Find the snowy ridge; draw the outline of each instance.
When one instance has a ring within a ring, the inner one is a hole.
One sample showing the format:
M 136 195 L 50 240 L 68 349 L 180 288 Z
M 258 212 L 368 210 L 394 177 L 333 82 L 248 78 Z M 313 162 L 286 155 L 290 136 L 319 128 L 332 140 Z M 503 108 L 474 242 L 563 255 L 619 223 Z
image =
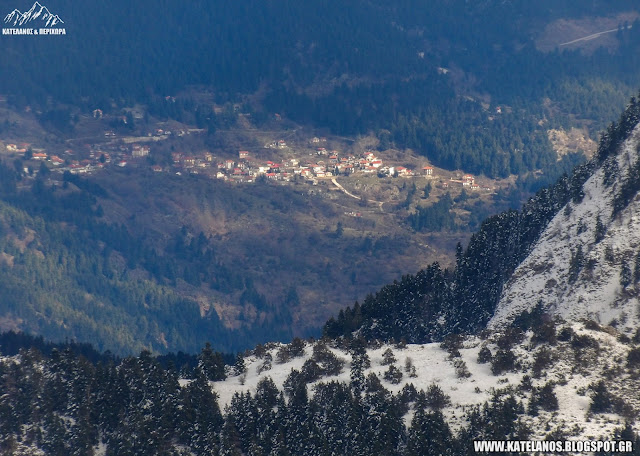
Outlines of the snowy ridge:
M 519 418 L 531 431 L 530 439 L 565 438 L 580 440 L 608 438 L 627 421 L 638 431 L 637 417 L 640 406 L 640 363 L 636 362 L 640 349 L 640 300 L 639 273 L 630 280 L 624 280 L 640 261 L 640 198 L 635 198 L 613 217 L 614 202 L 639 155 L 640 126 L 636 126 L 630 137 L 609 161 L 617 163 L 615 177 L 605 186 L 605 169 L 600 167 L 583 185 L 584 197 L 578 202 L 570 202 L 553 218 L 528 256 L 505 285 L 500 302 L 487 330 L 480 335 L 466 337 L 457 349 L 445 348 L 439 344 L 409 345 L 402 347 L 387 345 L 366 350 L 372 365 L 364 370 L 364 377 L 374 373 L 390 393 L 397 395 L 410 383 L 420 392 L 436 384 L 451 401 L 442 411 L 452 431 L 457 432 L 468 426 L 470 412 L 492 401 L 495 395 L 512 395 L 523 408 Z M 222 407 L 229 406 L 235 393 L 255 391 L 259 382 L 269 376 L 281 391 L 292 370 L 301 370 L 305 362 L 313 358 L 313 348 L 307 344 L 304 355 L 280 364 L 274 362 L 265 369 L 265 354 L 245 357 L 246 372 L 212 384 Z M 524 335 L 508 326 L 514 318 L 540 304 L 554 320 L 543 319 L 552 331 L 533 325 Z M 315 384 L 332 381 L 351 383 L 352 354 L 334 341 L 329 350 L 344 363 L 341 372 L 307 384 L 308 395 L 313 395 Z M 403 377 L 396 381 L 385 375 L 390 368 L 383 355 L 391 348 Z M 598 388 L 606 388 L 611 402 L 599 410 L 596 399 Z M 540 400 L 543 391 L 550 391 L 556 407 L 547 407 L 549 399 Z M 281 345 L 271 346 L 266 357 L 275 360 Z M 499 369 L 505 354 L 509 355 L 513 365 Z M 414 413 L 410 409 L 404 420 L 408 426 Z M 409 358 L 414 371 L 405 367 Z
M 474 339 L 466 343 L 464 348 L 460 350 L 461 358 L 468 367 L 472 375 L 470 379 L 457 378 L 453 361 L 448 359 L 449 354 L 437 344 L 408 345 L 403 349 L 395 348 L 389 344 L 379 348 L 366 350 L 372 366 L 364 371 L 365 378 L 372 372 L 382 379 L 388 366 L 382 364 L 384 351 L 391 348 L 397 360 L 395 364 L 403 373 L 403 379 L 396 385 L 383 380 L 385 388 L 396 395 L 407 384 L 413 384 L 418 390 L 427 388 L 432 384 L 437 384 L 442 387 L 445 393 L 451 396 L 455 406 L 450 411 L 450 418 L 457 416 L 454 410 L 458 410 L 457 417 L 463 416 L 461 411 L 468 406 L 480 404 L 489 399 L 489 391 L 497 382 L 497 378 L 491 378 L 488 384 L 475 379 L 493 377 L 488 364 L 477 364 L 476 360 L 480 349 L 480 342 Z M 225 381 L 213 383 L 213 388 L 219 396 L 220 407 L 228 406 L 235 392 L 253 392 L 261 378 L 270 377 L 280 389 L 293 368 L 299 370 L 311 356 L 311 349 L 307 347 L 304 357 L 296 358 L 284 364 L 273 363 L 273 369 L 258 373 L 263 360 L 254 356 L 245 358 L 247 369 L 246 377 L 238 376 L 230 376 Z M 334 354 L 347 362 L 339 375 L 325 377 L 308 385 L 308 390 L 311 394 L 316 383 L 331 381 L 350 383 L 350 372 L 351 354 L 338 349 L 330 349 Z M 404 368 L 407 357 L 410 358 L 416 371 L 416 378 L 409 377 Z M 506 377 L 517 382 L 517 374 L 511 373 Z M 275 349 L 272 353 L 275 359 Z M 478 392 L 475 387 L 481 387 Z
M 13 26 L 22 26 L 28 23 L 39 19 L 43 22 L 45 27 L 52 27 L 60 23 L 64 23 L 59 16 L 51 13 L 47 8 L 36 1 L 33 5 L 27 12 L 23 13 L 16 9 L 15 9 L 4 17 L 4 22 Z
M 530 439 L 543 439 L 553 432 L 563 432 L 568 439 L 596 439 L 611 436 L 615 429 L 624 425 L 626 419 L 615 413 L 594 413 L 590 411 L 593 386 L 609 372 L 624 365 L 624 361 L 631 348 L 628 343 L 621 343 L 616 332 L 602 328 L 586 329 L 581 323 L 564 327 L 576 336 L 596 341 L 597 348 L 577 349 L 568 341 L 550 345 L 536 345 L 532 340 L 532 332 L 528 332 L 523 340 L 511 347 L 517 361 L 516 368 L 497 374 L 493 374 L 491 362 L 479 364 L 478 355 L 482 347 L 487 347 L 494 355 L 500 350 L 496 342 L 503 333 L 497 332 L 488 341 L 476 336 L 467 337 L 458 351 L 460 356 L 453 356 L 438 344 L 408 345 L 403 348 L 391 345 L 366 350 L 372 364 L 365 372 L 365 377 L 372 373 L 378 377 L 386 389 L 395 395 L 399 394 L 406 385 L 411 384 L 419 391 L 436 384 L 452 401 L 442 411 L 452 431 L 457 432 L 468 425 L 468 413 L 489 401 L 496 392 L 511 394 L 526 408 L 534 393 L 546 384 L 552 384 L 559 408 L 554 411 L 539 410 L 535 415 L 524 413 L 520 418 L 533 432 Z M 218 396 L 221 409 L 228 407 L 235 393 L 254 393 L 261 379 L 271 378 L 280 391 L 292 369 L 300 370 L 305 361 L 311 358 L 311 347 L 307 347 L 304 356 L 282 364 L 273 363 L 272 369 L 260 372 L 264 357 L 249 356 L 245 358 L 246 372 L 242 375 L 231 375 L 226 380 L 210 383 Z M 609 392 L 618 397 L 622 397 L 635 411 L 640 407 L 640 385 L 634 379 L 637 374 L 631 369 L 621 369 L 613 380 L 607 380 Z M 340 374 L 323 378 L 307 385 L 308 394 L 313 395 L 315 385 L 324 382 L 337 381 L 349 384 L 351 356 L 346 350 L 331 348 L 332 353 L 346 361 Z M 383 364 L 383 353 L 390 348 L 397 359 L 395 364 L 404 373 L 401 381 L 396 384 L 384 379 L 384 372 L 389 366 Z M 536 375 L 534 367 L 536 356 L 543 350 L 548 350 L 552 361 Z M 409 376 L 404 367 L 407 358 L 411 358 L 416 376 Z M 455 367 L 462 360 L 468 373 L 461 377 Z M 405 417 L 405 425 L 409 425 L 413 416 L 413 409 Z M 269 352 L 275 360 L 276 348 Z
M 571 321 L 578 319 L 591 319 L 603 324 L 623 325 L 628 328 L 638 327 L 638 294 L 634 287 L 621 285 L 621 274 L 624 265 L 633 270 L 636 255 L 640 248 L 640 201 L 636 198 L 612 220 L 613 199 L 638 157 L 637 149 L 640 143 L 640 127 L 636 126 L 631 136 L 624 144 L 616 158 L 620 176 L 608 188 L 604 183 L 604 168 L 598 169 L 583 186 L 585 196 L 579 204 L 570 202 L 552 220 L 529 255 L 515 271 L 511 279 L 505 285 L 500 302 L 488 327 L 494 329 L 502 326 L 524 311 L 531 309 L 539 303 L 550 313 Z M 598 216 L 606 233 L 601 240 L 596 240 Z M 580 250 L 584 260 L 576 266 Z

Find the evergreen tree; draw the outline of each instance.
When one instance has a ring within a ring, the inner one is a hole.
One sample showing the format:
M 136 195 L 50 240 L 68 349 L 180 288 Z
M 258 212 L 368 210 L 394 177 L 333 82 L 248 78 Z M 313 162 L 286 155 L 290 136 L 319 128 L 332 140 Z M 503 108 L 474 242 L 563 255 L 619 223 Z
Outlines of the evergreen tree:
M 598 215 L 596 219 L 595 234 L 595 242 L 597 243 L 604 239 L 606 233 L 606 229 L 603 223 L 602 222 L 600 215 Z
M 449 427 L 445 421 L 442 413 L 438 411 L 432 412 L 426 412 L 423 408 L 419 408 L 412 419 L 408 434 L 407 448 L 406 455 L 411 456 L 434 455 L 441 455 L 448 454 L 453 446 L 453 437 Z
M 592 386 L 591 404 L 589 410 L 594 413 L 606 413 L 611 411 L 613 405 L 611 395 L 608 391 L 606 384 L 604 380 L 599 380 L 596 384 Z
M 208 341 L 198 357 L 198 367 L 206 376 L 208 380 L 215 381 L 224 380 L 225 376 L 224 367 L 224 361 L 221 354 L 213 351 L 211 345 Z
M 627 262 L 623 262 L 621 269 L 620 276 L 620 285 L 624 288 L 625 288 L 630 285 L 633 281 L 633 274 L 629 265 Z
M 583 252 L 582 245 L 578 245 L 575 252 L 572 249 L 569 270 L 569 275 L 568 280 L 570 284 L 576 281 L 584 265 L 584 261 L 585 261 Z

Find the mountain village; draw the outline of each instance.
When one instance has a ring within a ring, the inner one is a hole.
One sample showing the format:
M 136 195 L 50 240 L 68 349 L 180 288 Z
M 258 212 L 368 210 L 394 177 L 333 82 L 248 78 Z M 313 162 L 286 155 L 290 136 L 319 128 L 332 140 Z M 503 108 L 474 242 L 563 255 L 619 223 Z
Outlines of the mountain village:
M 28 143 L 7 143 L 4 148 L 10 156 L 23 158 L 23 173 L 33 178 L 43 166 L 54 172 L 86 175 L 98 172 L 109 167 L 149 169 L 157 173 L 172 173 L 176 175 L 200 175 L 235 183 L 253 183 L 259 180 L 281 183 L 296 181 L 316 185 L 320 182 L 340 176 L 344 177 L 373 175 L 382 178 L 392 177 L 409 178 L 420 177 L 439 181 L 441 188 L 460 187 L 469 190 L 493 190 L 489 186 L 481 187 L 473 175 L 461 172 L 436 174 L 436 169 L 427 162 L 412 168 L 383 159 L 378 151 L 370 149 L 358 154 L 346 153 L 326 147 L 327 138 L 313 137 L 304 142 L 287 143 L 283 138 L 266 143 L 263 148 L 252 151 L 242 150 L 216 155 L 207 150 L 194 151 L 178 150 L 171 153 L 171 163 L 160 163 L 154 156 L 153 151 L 159 141 L 170 139 L 178 141 L 183 137 L 202 134 L 203 130 L 194 128 L 174 132 L 158 128 L 142 137 L 121 137 L 112 130 L 104 131 L 104 138 L 56 153 L 51 153 L 47 149 L 35 147 Z

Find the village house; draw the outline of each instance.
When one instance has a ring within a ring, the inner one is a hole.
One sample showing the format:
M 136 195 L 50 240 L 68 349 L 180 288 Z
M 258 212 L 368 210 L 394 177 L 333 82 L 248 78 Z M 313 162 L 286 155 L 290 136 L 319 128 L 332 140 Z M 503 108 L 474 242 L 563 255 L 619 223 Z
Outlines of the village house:
M 64 164 L 64 160 L 63 160 L 59 157 L 56 155 L 50 157 L 50 160 L 54 166 L 58 166 Z
M 430 166 L 426 166 L 422 168 L 423 174 L 423 175 L 428 176 L 432 176 L 434 168 Z
M 470 186 L 474 184 L 475 184 L 475 179 L 473 175 L 467 174 L 463 176 L 463 181 L 462 185 L 465 186 Z
M 247 151 L 239 151 L 239 159 L 248 159 L 249 155 L 249 152 Z
M 132 147 L 132 157 L 137 158 L 148 156 L 150 151 L 150 147 L 146 145 L 142 146 L 135 143 Z
M 204 158 L 206 162 L 212 162 L 213 160 L 213 154 L 209 152 L 205 152 L 204 154 Z
M 270 166 L 270 172 L 279 173 L 281 169 L 282 165 L 277 163 L 272 163 Z
M 70 172 L 73 174 L 83 174 L 88 172 L 88 169 L 84 166 L 81 165 L 77 163 L 70 165 Z
M 10 144 L 6 146 L 7 150 L 10 152 L 22 153 L 26 153 L 30 145 L 26 143 L 21 143 L 19 146 L 14 144 Z

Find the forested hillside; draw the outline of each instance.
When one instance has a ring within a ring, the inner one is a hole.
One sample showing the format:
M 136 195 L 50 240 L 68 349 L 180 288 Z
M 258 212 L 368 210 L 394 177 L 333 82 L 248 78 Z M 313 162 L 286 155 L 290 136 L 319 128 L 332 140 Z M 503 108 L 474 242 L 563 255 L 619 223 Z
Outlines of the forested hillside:
M 3 188 L 0 206 L 0 285 L 3 329 L 21 329 L 33 334 L 46 334 L 50 340 L 64 340 L 69 337 L 86 342 L 91 340 L 100 350 L 109 349 L 119 353 L 129 353 L 145 348 L 163 352 L 170 346 L 178 350 L 193 351 L 201 347 L 204 333 L 221 348 L 228 347 L 241 337 L 225 329 L 214 312 L 202 315 L 197 302 L 182 297 L 147 274 L 136 273 L 136 267 L 157 271 L 175 266 L 175 262 L 158 259 L 154 251 L 128 232 L 125 227 L 107 224 L 99 218 L 100 208 L 93 193 L 105 192 L 98 186 L 91 187 L 91 191 L 80 191 L 66 180 L 64 188 L 47 187 L 39 179 L 31 192 L 19 192 L 16 188 L 18 176 L 14 169 L 0 164 Z M 180 269 L 180 275 L 188 274 Z
M 503 287 L 515 269 L 527 256 L 543 231 L 558 211 L 570 201 L 580 202 L 584 196 L 583 184 L 609 157 L 617 152 L 621 144 L 628 138 L 640 119 L 640 102 L 634 97 L 617 123 L 613 122 L 601 137 L 598 153 L 590 162 L 575 169 L 571 176 L 563 176 L 553 185 L 540 191 L 524 205 L 521 211 L 507 211 L 487 219 L 478 232 L 473 235 L 466 249 L 458 246 L 454 271 L 444 270 L 436 263 L 414 275 L 407 275 L 359 303 L 340 312 L 337 319 L 330 319 L 325 326 L 324 334 L 329 337 L 348 336 L 355 331 L 369 340 L 406 340 L 413 343 L 421 343 L 440 339 L 450 333 L 473 332 L 483 328 L 492 316 L 500 298 Z M 622 208 L 635 196 L 638 186 L 635 176 L 624 183 L 616 203 Z
M 273 455 L 380 454 L 403 456 L 439 454 L 474 455 L 474 442 L 482 440 L 552 442 L 595 443 L 605 441 L 623 441 L 624 450 L 615 454 L 636 454 L 640 440 L 637 433 L 637 371 L 640 336 L 618 338 L 592 321 L 587 329 L 579 324 L 558 324 L 537 314 L 526 325 L 485 337 L 451 337 L 446 343 L 409 346 L 405 344 L 368 346 L 360 339 L 308 341 L 295 340 L 289 345 L 267 344 L 238 357 L 234 365 L 224 365 L 222 355 L 205 346 L 190 365 L 180 358 L 155 358 L 148 352 L 116 361 L 107 356 L 89 361 L 70 346 L 57 346 L 44 356 L 37 348 L 23 348 L 18 355 L 0 357 L 0 386 L 5 393 L 0 398 L 0 450 L 8 454 L 205 455 Z M 620 358 L 619 366 L 612 368 L 608 360 Z M 0 337 L 3 350 L 6 337 Z
M 219 132 L 235 130 L 241 118 L 249 128 L 273 127 L 274 118 L 345 136 L 372 135 L 379 151 L 412 149 L 436 166 L 492 177 L 515 178 L 520 189 L 536 188 L 560 168 L 583 159 L 580 149 L 559 158 L 549 139 L 549 131 L 577 126 L 593 137 L 640 83 L 640 24 L 621 21 L 609 47 L 588 51 L 577 48 L 538 49 L 537 39 L 550 23 L 595 18 L 637 17 L 634 4 L 625 0 L 577 5 L 573 2 L 469 2 L 457 0 L 426 3 L 412 0 L 390 5 L 383 1 L 328 2 L 190 2 L 86 2 L 81 9 L 67 0 L 60 0 L 46 5 L 63 19 L 68 34 L 50 39 L 2 36 L 6 56 L 0 72 L 1 102 L 8 118 L 0 120 L 0 133 L 10 133 L 13 142 L 22 133 L 9 118 L 12 111 L 27 113 L 47 131 L 47 142 L 60 150 L 94 109 L 125 121 L 115 122 L 116 131 L 134 131 L 133 107 L 139 107 L 141 124 L 174 119 L 207 130 L 205 144 L 225 148 Z M 264 240 L 242 238 L 243 256 L 259 255 L 267 260 L 258 266 L 225 253 L 220 245 L 227 242 L 185 225 L 149 234 L 136 233 L 134 216 L 114 222 L 126 198 L 108 203 L 110 192 L 95 181 L 66 175 L 66 188 L 49 187 L 43 173 L 26 192 L 19 163 L 3 164 L 4 278 L 8 313 L 1 326 L 88 339 L 97 332 L 100 349 L 108 339 L 121 351 L 140 348 L 196 350 L 195 333 L 209 334 L 221 350 L 239 340 L 260 340 L 267 332 L 279 339 L 292 337 L 292 312 L 306 283 L 297 273 L 305 268 L 313 271 L 313 282 L 350 287 L 354 295 L 365 293 L 363 283 L 376 274 L 401 275 L 385 259 L 409 253 L 412 245 L 405 236 L 366 237 L 362 223 L 352 225 L 362 233 L 346 242 L 342 226 L 326 224 L 321 238 L 305 233 L 305 242 L 314 246 L 303 255 L 294 248 L 302 237 L 302 224 Z M 380 292 L 382 297 L 415 280 L 430 304 L 416 300 L 417 312 L 398 309 L 418 341 L 442 336 L 451 330 L 473 330 L 480 322 L 463 319 L 471 307 L 486 321 L 492 311 L 502 285 L 556 209 L 572 197 L 590 171 L 590 165 L 538 194 L 520 213 L 508 212 L 487 221 L 465 251 L 460 247 L 455 273 L 435 265 Z M 437 204 L 415 205 L 401 220 L 417 233 L 456 228 L 454 210 L 486 213 L 484 204 L 455 206 L 451 196 L 444 195 Z M 193 187 L 199 198 L 237 205 L 239 212 L 263 207 L 256 194 L 271 200 L 269 208 L 292 220 L 289 203 L 303 206 L 306 202 L 294 192 L 278 196 L 267 188 L 236 198 L 231 191 L 209 192 L 194 178 Z M 224 329 L 212 302 L 196 299 L 200 290 L 231 296 L 244 306 L 233 323 L 244 329 L 257 322 L 249 336 Z M 365 321 L 377 321 L 383 307 L 372 296 L 327 327 L 328 335 L 346 334 Z M 291 277 L 281 281 L 279 293 L 266 294 L 255 278 L 276 283 L 274 265 L 282 265 Z M 146 195 L 144 186 L 172 185 L 170 180 L 144 177 L 137 188 L 124 183 L 121 187 Z M 380 323 L 370 337 L 396 338 L 398 332 Z M 351 265 L 342 272 L 328 259 L 318 260 L 320 251 Z M 170 147 L 151 158 L 162 164 L 172 164 Z M 334 296 L 308 294 L 324 307 Z M 441 327 L 430 326 L 430 318 L 445 316 Z M 521 194 L 502 198 L 516 207 Z M 242 264 L 243 274 L 225 266 L 232 262 Z M 310 211 L 331 213 L 321 202 Z M 475 228 L 480 217 L 472 215 L 469 224 Z M 407 190 L 407 208 L 416 190 Z
M 322 339 L 264 343 L 265 337 L 292 339 L 291 308 L 304 284 L 286 284 L 282 301 L 267 300 L 253 280 L 260 267 L 272 281 L 279 261 L 292 276 L 306 265 L 296 250 L 302 238 L 295 205 L 312 213 L 330 209 L 322 200 L 311 203 L 289 188 L 277 194 L 263 181 L 241 194 L 198 177 L 140 171 L 134 182 L 127 167 L 91 179 L 67 173 L 59 180 L 49 180 L 46 164 L 36 174 L 24 158 L 0 162 L 0 330 L 19 329 L 59 340 L 94 340 L 96 349 L 79 342 L 55 343 L 13 332 L 0 334 L 0 452 L 8 454 L 99 455 L 371 455 L 476 454 L 473 441 L 498 440 L 549 442 L 623 441 L 639 453 L 640 331 L 625 317 L 606 327 L 582 313 L 580 321 L 564 321 L 532 303 L 492 330 L 486 329 L 507 284 L 534 249 L 554 217 L 570 214 L 587 196 L 585 182 L 600 172 L 599 182 L 612 197 L 610 220 L 571 225 L 593 245 L 603 242 L 603 257 L 618 294 L 612 304 L 636 313 L 640 272 L 628 267 L 637 244 L 618 259 L 604 249 L 606 231 L 633 204 L 640 188 L 640 161 L 617 153 L 640 121 L 640 100 L 633 98 L 620 118 L 600 136 L 598 151 L 589 161 L 537 193 L 521 207 L 486 219 L 464 248 L 459 243 L 453 268 L 435 263 L 386 286 L 327 321 Z M 494 176 L 533 172 L 517 182 L 525 189 L 533 175 L 573 162 L 579 154 L 562 161 L 549 149 L 549 127 L 599 128 L 605 112 L 637 87 L 640 24 L 619 27 L 614 48 L 588 53 L 538 50 L 534 45 L 535 31 L 554 19 L 611 14 L 636 6 L 625 0 L 580 5 L 571 0 L 439 1 L 426 6 L 421 0 L 294 3 L 285 0 L 180 4 L 169 1 L 78 5 L 64 0 L 49 6 L 66 20 L 69 41 L 11 40 L 0 78 L 12 110 L 30 108 L 60 142 L 77 127 L 73 116 L 98 108 L 114 112 L 141 102 L 158 118 L 183 118 L 207 129 L 209 140 L 238 121 L 234 103 L 257 124 L 275 113 L 346 135 L 374 132 L 382 146 L 412 147 L 439 165 Z M 265 266 L 239 262 L 243 275 L 225 265 L 226 230 L 211 236 L 188 227 L 187 204 L 167 222 L 163 201 L 178 205 L 191 199 L 202 205 L 232 206 L 243 216 L 228 230 L 242 233 L 255 208 L 277 221 L 280 235 L 267 240 L 268 229 L 240 240 L 246 249 L 266 257 Z M 368 263 L 363 270 L 412 248 L 402 237 L 348 242 L 342 223 L 306 239 L 320 252 Z M 228 329 L 208 302 L 184 297 L 195 291 L 238 297 L 247 315 L 259 315 L 252 328 Z M 404 215 L 407 229 L 451 228 L 454 199 L 444 192 L 439 202 Z M 569 245 L 571 258 L 558 261 L 568 272 L 552 278 L 570 287 L 596 268 L 576 244 Z M 314 277 L 330 288 L 336 271 L 328 261 L 314 263 Z M 159 217 L 136 222 L 136 208 L 146 203 Z M 125 199 L 127 193 L 172 195 L 173 200 Z M 235 357 L 215 350 L 255 346 Z M 213 92 L 206 106 L 187 94 Z M 405 210 L 418 190 L 415 184 L 407 193 Z M 365 234 L 361 220 L 346 228 Z M 557 239 L 573 236 L 560 224 Z M 145 230 L 158 220 L 166 231 Z M 41 79 L 41 63 L 49 63 L 48 75 Z M 164 96 L 176 94 L 176 103 L 163 103 Z M 636 154 L 639 143 L 626 143 Z
M 620 23 L 615 50 L 603 49 L 589 55 L 573 49 L 542 52 L 535 47 L 535 38 L 553 20 L 609 16 L 634 10 L 632 2 L 622 1 L 583 5 L 536 2 L 535 8 L 522 2 L 484 2 L 477 4 L 457 0 L 425 3 L 409 0 L 392 6 L 384 2 L 294 2 L 286 0 L 271 2 L 181 2 L 137 2 L 133 4 L 88 2 L 76 9 L 68 1 L 60 0 L 49 6 L 63 16 L 68 34 L 53 41 L 3 37 L 7 54 L 0 77 L 0 86 L 13 107 L 38 106 L 44 117 L 67 133 L 73 129 L 73 119 L 78 107 L 86 111 L 100 108 L 106 112 L 141 103 L 151 107 L 151 114 L 178 117 L 212 118 L 208 107 L 190 98 L 188 89 L 203 88 L 219 103 L 234 102 L 246 103 L 256 121 L 278 112 L 298 122 L 307 122 L 339 134 L 376 133 L 383 145 L 414 148 L 438 166 L 501 177 L 553 166 L 556 158 L 547 137 L 547 129 L 578 125 L 589 129 L 593 137 L 622 106 L 638 85 L 640 26 Z M 176 95 L 181 108 L 163 109 L 159 100 Z

